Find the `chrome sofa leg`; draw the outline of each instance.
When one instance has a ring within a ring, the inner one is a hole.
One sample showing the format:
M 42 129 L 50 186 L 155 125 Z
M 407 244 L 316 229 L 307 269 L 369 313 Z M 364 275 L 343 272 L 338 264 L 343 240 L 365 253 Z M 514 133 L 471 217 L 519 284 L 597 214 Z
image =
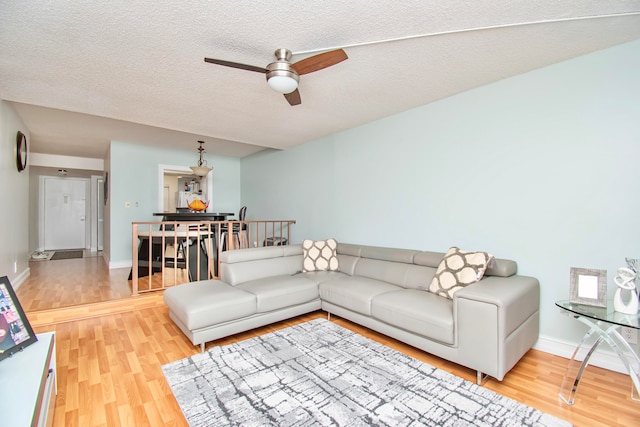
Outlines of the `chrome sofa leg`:
M 200 344 L 201 348 L 201 353 L 204 353 L 205 351 L 205 344 L 204 342 Z
M 489 375 L 485 374 L 480 371 L 477 371 L 477 384 L 479 385 L 483 385 L 489 377 Z

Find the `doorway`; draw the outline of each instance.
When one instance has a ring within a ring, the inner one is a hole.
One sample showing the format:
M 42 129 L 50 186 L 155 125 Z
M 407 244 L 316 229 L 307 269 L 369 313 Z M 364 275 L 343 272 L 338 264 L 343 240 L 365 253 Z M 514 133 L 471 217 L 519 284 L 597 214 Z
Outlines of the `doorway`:
M 174 176 L 192 176 L 197 178 L 189 167 L 174 165 L 167 165 L 159 164 L 158 169 L 158 212 L 173 211 L 175 210 L 175 206 L 171 206 L 175 196 L 175 192 L 179 190 L 177 187 L 173 189 L 169 187 L 168 202 L 165 198 L 165 181 L 166 177 Z M 211 202 L 213 195 L 213 173 L 211 172 L 204 178 L 199 180 L 202 187 L 203 193 L 209 202 L 209 212 L 212 206 Z
M 39 245 L 43 250 L 86 249 L 87 221 L 86 197 L 89 180 L 80 178 L 62 178 L 41 176 L 41 200 L 40 219 L 41 229 Z

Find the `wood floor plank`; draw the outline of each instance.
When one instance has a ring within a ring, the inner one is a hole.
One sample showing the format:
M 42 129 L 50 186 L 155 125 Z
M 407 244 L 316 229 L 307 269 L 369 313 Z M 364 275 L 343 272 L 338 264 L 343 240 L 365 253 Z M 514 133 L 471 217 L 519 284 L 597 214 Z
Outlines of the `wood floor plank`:
M 57 308 L 55 314 L 28 314 L 30 320 L 35 318 L 35 332 L 56 331 L 58 389 L 54 417 L 54 427 L 71 426 L 188 426 L 161 370 L 161 365 L 199 353 L 199 348 L 191 344 L 169 317 L 167 308 L 162 302 L 162 297 L 159 293 L 111 302 L 93 302 L 90 309 L 83 307 Z M 490 378 L 485 384 L 486 388 L 581 426 L 625 426 L 640 425 L 640 403 L 630 399 L 631 382 L 629 376 L 590 366 L 586 369 L 574 406 L 565 405 L 558 396 L 568 360 L 531 349 L 502 382 Z M 331 321 L 460 377 L 475 382 L 475 371 L 436 357 L 333 315 Z M 236 342 L 313 319 L 326 317 L 326 313 L 316 312 L 208 343 L 207 348 Z M 81 289 L 91 284 L 77 282 L 73 284 Z M 62 279 L 49 279 L 48 283 L 62 283 Z M 51 289 L 53 295 L 63 293 Z M 101 278 L 102 283 L 110 278 Z
M 104 407 L 106 419 L 106 425 L 115 427 L 117 426 L 121 426 L 125 425 L 121 423 L 119 414 L 118 407 L 115 401 L 105 403 Z

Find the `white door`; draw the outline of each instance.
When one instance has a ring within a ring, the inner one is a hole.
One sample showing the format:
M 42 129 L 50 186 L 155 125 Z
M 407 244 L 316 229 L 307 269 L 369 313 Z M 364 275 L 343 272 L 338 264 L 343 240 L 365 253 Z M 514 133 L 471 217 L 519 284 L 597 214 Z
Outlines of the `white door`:
M 44 180 L 44 250 L 69 249 L 84 249 L 86 245 L 86 180 L 70 178 L 56 178 L 52 177 Z

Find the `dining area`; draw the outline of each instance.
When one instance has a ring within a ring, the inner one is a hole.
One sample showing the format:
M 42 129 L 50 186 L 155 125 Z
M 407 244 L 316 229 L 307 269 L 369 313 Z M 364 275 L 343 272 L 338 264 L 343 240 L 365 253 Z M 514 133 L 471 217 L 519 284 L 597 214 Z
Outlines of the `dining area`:
M 160 220 L 156 222 L 132 222 L 132 266 L 129 276 L 133 295 L 159 290 L 185 282 L 215 279 L 219 277 L 218 257 L 222 251 L 262 246 L 285 245 L 291 241 L 291 227 L 296 220 L 246 220 L 247 206 L 242 206 L 238 213 L 224 212 L 213 212 L 178 209 L 174 212 L 158 212 L 152 214 Z

